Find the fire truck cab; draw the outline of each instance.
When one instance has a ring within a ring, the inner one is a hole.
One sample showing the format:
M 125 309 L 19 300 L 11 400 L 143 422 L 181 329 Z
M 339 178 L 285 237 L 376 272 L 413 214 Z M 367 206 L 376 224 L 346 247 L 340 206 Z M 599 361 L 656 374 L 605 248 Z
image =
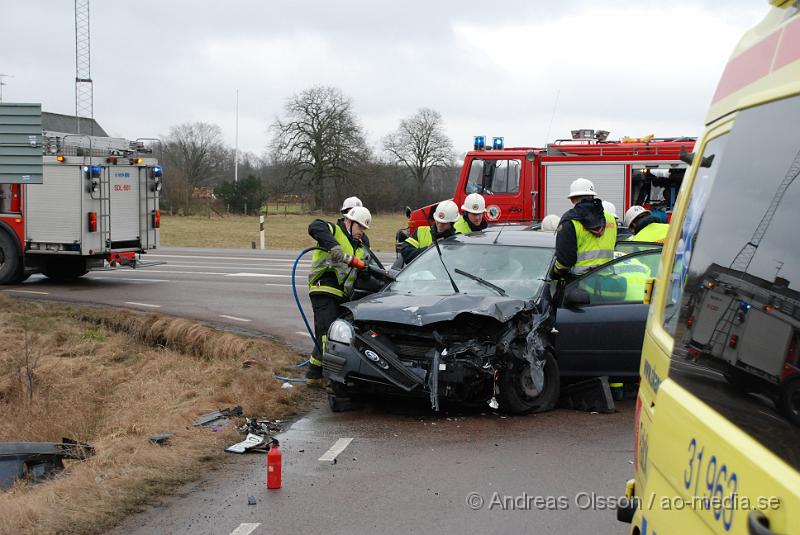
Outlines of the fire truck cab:
M 106 269 L 120 266 L 135 267 L 143 265 L 136 256 L 158 247 L 160 222 L 159 199 L 163 172 L 146 142 L 41 130 L 28 136 L 30 144 L 23 148 L 10 142 L 3 144 L 2 139 L 13 139 L 31 119 L 12 105 L 4 104 L 0 114 L 0 170 L 7 172 L 0 176 L 0 284 L 20 283 L 33 273 L 40 272 L 55 280 L 68 280 L 80 277 L 92 269 Z
M 475 136 L 474 149 L 466 154 L 453 199 L 460 206 L 467 194 L 476 192 L 484 195 L 487 206 L 487 219 L 491 224 L 540 220 L 547 214 L 561 215 L 572 206 L 567 197 L 570 183 L 580 176 L 592 180 L 600 197 L 615 204 L 619 216 L 631 205 L 643 205 L 668 220 L 688 164 L 680 159 L 682 152 L 691 152 L 694 146 L 694 137 L 625 139 L 618 141 L 607 141 L 608 132 L 583 129 L 572 131 L 572 139 L 557 140 L 543 148 L 529 147 L 504 148 L 502 138 L 494 138 L 491 146 L 487 146 L 484 136 Z M 413 211 L 407 210 L 409 221 L 408 233 L 414 232 L 419 225 L 429 225 L 435 204 Z

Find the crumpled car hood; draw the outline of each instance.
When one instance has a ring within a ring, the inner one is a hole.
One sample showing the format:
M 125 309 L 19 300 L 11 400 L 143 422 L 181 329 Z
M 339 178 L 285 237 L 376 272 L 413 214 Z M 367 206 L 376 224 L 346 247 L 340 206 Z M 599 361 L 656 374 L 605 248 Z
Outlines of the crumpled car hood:
M 352 312 L 356 321 L 373 321 L 397 323 L 418 326 L 422 326 L 438 322 L 451 320 L 462 313 L 467 313 L 494 318 L 501 322 L 506 322 L 526 307 L 526 301 L 517 298 L 497 296 L 482 296 L 459 294 L 442 296 L 436 295 L 409 295 L 383 292 L 369 296 L 356 302 L 351 302 L 343 305 Z

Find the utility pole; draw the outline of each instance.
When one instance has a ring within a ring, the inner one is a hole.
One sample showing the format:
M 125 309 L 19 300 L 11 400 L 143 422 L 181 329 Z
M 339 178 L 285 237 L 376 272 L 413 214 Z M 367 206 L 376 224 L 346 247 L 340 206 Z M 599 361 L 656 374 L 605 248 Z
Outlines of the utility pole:
M 77 127 L 77 133 L 81 134 L 81 117 L 93 119 L 93 85 L 90 70 L 90 21 L 89 0 L 75 0 L 75 32 L 76 46 L 75 50 L 76 58 L 75 93 L 75 111 Z M 93 130 L 93 121 L 90 121 L 91 129 Z M 89 134 L 93 135 L 94 131 L 90 131 Z
M 239 91 L 237 88 L 236 92 L 235 115 L 235 152 L 234 157 L 235 161 L 234 178 L 234 182 L 238 184 L 238 119 Z
M 13 75 L 0 73 L 0 102 L 4 101 L 3 100 L 3 86 L 7 85 L 3 80 L 3 78 L 10 77 Z

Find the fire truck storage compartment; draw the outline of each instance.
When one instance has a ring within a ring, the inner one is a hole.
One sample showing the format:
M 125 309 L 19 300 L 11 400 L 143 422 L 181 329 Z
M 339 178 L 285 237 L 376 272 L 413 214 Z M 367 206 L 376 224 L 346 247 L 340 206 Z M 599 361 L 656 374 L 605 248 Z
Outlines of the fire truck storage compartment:
M 133 166 L 113 166 L 105 169 L 105 172 L 110 173 L 111 237 L 112 244 L 122 244 L 134 242 L 141 237 L 140 218 L 147 220 L 145 214 L 140 214 L 140 207 L 145 199 L 140 197 L 140 186 L 145 178 L 146 169 Z
M 742 334 L 739 338 L 739 360 L 743 363 L 776 378 L 780 377 L 793 333 L 792 325 L 781 318 L 777 312 L 768 313 L 753 307 L 747 312 L 747 316 Z
M 625 205 L 626 164 L 563 164 L 551 162 L 545 162 L 546 174 L 546 213 L 561 215 L 573 206 L 567 197 L 571 183 L 578 178 L 587 178 L 593 182 L 598 197 L 614 204 L 619 212 Z
M 90 183 L 84 176 L 82 166 L 69 164 L 59 165 L 46 165 L 42 184 L 25 186 L 24 202 L 25 206 L 25 233 L 26 241 L 42 244 L 52 244 L 47 247 L 52 250 L 57 244 L 66 245 L 79 244 L 87 250 L 102 251 L 100 233 L 88 233 L 87 214 L 92 211 L 100 213 L 100 200 L 91 199 L 88 189 Z M 69 251 L 74 254 L 82 251 Z

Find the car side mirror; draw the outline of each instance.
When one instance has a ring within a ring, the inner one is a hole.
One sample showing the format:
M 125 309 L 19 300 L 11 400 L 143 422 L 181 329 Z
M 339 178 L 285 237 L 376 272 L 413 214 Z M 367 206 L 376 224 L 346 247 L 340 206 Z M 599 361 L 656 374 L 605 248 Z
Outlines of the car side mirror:
M 405 215 L 407 219 L 410 219 L 412 211 L 410 207 L 406 205 L 405 210 Z
M 572 287 L 567 291 L 564 297 L 564 304 L 568 307 L 576 307 L 584 305 L 589 305 L 591 302 L 590 297 L 587 291 L 576 287 Z

